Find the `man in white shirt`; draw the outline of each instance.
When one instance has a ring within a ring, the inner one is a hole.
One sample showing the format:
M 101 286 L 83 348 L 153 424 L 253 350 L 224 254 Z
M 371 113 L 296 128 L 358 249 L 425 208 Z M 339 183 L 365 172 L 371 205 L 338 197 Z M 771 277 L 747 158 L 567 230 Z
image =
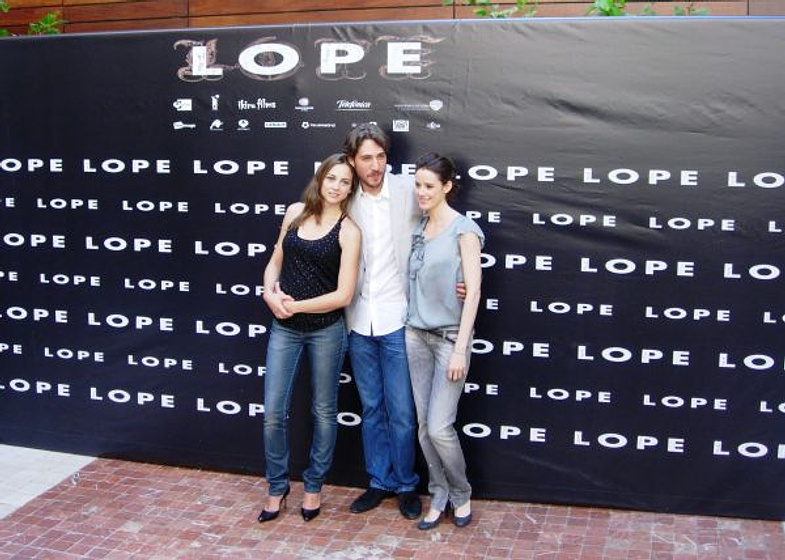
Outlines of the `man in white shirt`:
M 382 500 L 397 495 L 400 512 L 408 519 L 420 517 L 422 506 L 415 489 L 419 479 L 414 470 L 417 425 L 405 348 L 404 328 L 407 306 L 407 272 L 412 233 L 421 214 L 415 198 L 413 179 L 386 173 L 389 138 L 377 125 L 365 123 L 354 128 L 346 138 L 343 150 L 357 174 L 360 185 L 350 204 L 349 214 L 362 231 L 362 253 L 355 296 L 347 311 L 349 334 L 349 352 L 355 380 L 362 403 L 362 435 L 366 468 L 370 478 L 369 488 L 351 504 L 350 511 L 361 513 L 377 507 Z

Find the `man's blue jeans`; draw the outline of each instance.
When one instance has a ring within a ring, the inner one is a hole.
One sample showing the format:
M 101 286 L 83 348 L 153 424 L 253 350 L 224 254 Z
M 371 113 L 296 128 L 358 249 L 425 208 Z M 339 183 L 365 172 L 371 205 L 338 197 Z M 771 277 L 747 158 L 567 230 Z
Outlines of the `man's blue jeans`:
M 404 328 L 389 334 L 380 336 L 364 336 L 352 331 L 349 335 L 349 350 L 354 377 L 362 403 L 362 436 L 366 469 L 370 477 L 370 487 L 396 492 L 413 491 L 420 480 L 414 470 L 416 437 L 416 420 L 404 340 Z
M 283 495 L 289 484 L 289 460 L 288 423 L 292 393 L 303 353 L 307 353 L 309 366 L 312 395 L 311 411 L 314 424 L 309 464 L 303 475 L 305 491 L 311 493 L 319 492 L 332 463 L 337 433 L 337 410 L 339 379 L 347 347 L 347 336 L 345 322 L 342 318 L 330 326 L 311 332 L 303 332 L 287 328 L 276 321 L 272 323 L 267 351 L 264 400 L 265 406 L 264 435 L 266 463 L 266 477 L 269 484 L 269 494 L 275 496 Z

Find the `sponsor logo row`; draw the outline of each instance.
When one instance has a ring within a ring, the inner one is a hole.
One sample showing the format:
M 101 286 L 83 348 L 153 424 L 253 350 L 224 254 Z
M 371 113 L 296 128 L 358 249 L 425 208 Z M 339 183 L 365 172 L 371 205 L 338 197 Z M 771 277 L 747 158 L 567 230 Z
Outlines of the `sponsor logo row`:
M 329 120 L 324 121 L 302 120 L 265 120 L 258 123 L 245 117 L 230 120 L 213 115 L 206 126 L 209 131 L 220 132 L 232 130 L 241 132 L 250 131 L 254 128 L 273 129 L 336 129 L 339 123 Z M 265 98 L 247 99 L 237 99 L 228 104 L 221 101 L 221 94 L 212 94 L 208 100 L 212 113 L 228 107 L 237 112 L 264 112 L 273 111 L 283 108 L 283 103 Z M 205 107 L 209 104 L 204 100 L 183 97 L 174 100 L 171 105 L 179 116 L 172 123 L 173 130 L 194 130 L 205 126 L 191 116 L 195 107 Z M 433 99 L 426 103 L 398 103 L 392 107 L 400 113 L 435 113 L 441 110 L 445 104 L 441 100 Z M 335 101 L 334 111 L 338 113 L 368 113 L 374 110 L 373 101 L 350 99 L 339 99 Z M 410 132 L 413 128 L 411 121 L 406 118 L 396 118 L 391 123 L 392 132 Z M 301 97 L 293 107 L 295 111 L 305 114 L 315 109 L 308 97 Z M 442 124 L 434 120 L 426 119 L 426 123 L 422 127 L 426 130 L 437 131 L 442 128 Z M 355 121 L 352 126 L 359 124 Z
M 264 111 L 290 109 L 303 113 L 307 113 L 315 109 L 308 97 L 300 97 L 292 107 L 286 106 L 278 101 L 265 98 L 247 99 L 237 99 L 230 102 L 221 101 L 221 94 L 210 95 L 209 102 L 211 111 L 216 112 L 227 108 L 239 111 Z M 445 103 L 437 98 L 424 103 L 395 103 L 391 109 L 404 113 L 423 112 L 430 112 L 437 113 L 443 109 Z M 371 101 L 346 98 L 335 100 L 333 109 L 338 112 L 368 112 L 374 110 L 374 105 Z M 184 97 L 173 100 L 172 106 L 177 113 L 192 113 L 195 107 L 200 108 L 208 106 L 206 100 L 189 98 Z
M 262 128 L 267 130 L 296 129 L 308 130 L 313 129 L 338 129 L 338 123 L 334 121 L 330 122 L 322 121 L 311 121 L 305 120 L 296 122 L 282 121 L 263 121 L 259 123 L 252 123 L 250 119 L 242 118 L 229 122 L 219 118 L 213 118 L 206 127 L 211 132 L 221 132 L 230 131 L 249 132 L 255 128 Z M 407 133 L 416 129 L 409 119 L 394 119 L 391 123 L 392 132 Z M 176 120 L 171 123 L 174 131 L 195 130 L 200 126 L 196 121 Z M 416 125 L 418 129 L 429 131 L 438 131 L 442 129 L 442 123 L 431 120 L 424 124 Z M 352 127 L 356 126 L 358 122 L 353 122 Z M 377 121 L 370 122 L 378 123 Z

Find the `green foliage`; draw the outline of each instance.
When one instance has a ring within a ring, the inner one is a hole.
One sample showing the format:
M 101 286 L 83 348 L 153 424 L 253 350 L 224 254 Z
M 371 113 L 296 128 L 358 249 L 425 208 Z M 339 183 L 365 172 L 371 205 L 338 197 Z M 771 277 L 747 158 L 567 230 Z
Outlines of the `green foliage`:
M 30 35 L 57 34 L 61 32 L 61 28 L 65 21 L 61 19 L 59 12 L 47 12 L 40 20 L 29 23 L 27 34 Z M 9 13 L 10 6 L 6 0 L 0 0 L 0 13 Z M 13 34 L 6 29 L 0 28 L 0 37 L 6 37 Z
M 479 17 L 500 18 L 507 18 L 519 14 L 525 17 L 533 17 L 536 13 L 536 6 L 529 6 L 528 0 L 515 0 L 515 5 L 508 8 L 501 9 L 500 4 L 493 4 L 491 0 L 462 0 L 462 4 L 474 7 L 473 13 Z M 456 0 L 443 0 L 443 5 L 453 5 Z
M 0 13 L 6 13 L 11 9 L 5 0 L 0 0 Z M 10 32 L 6 29 L 0 28 L 0 37 L 10 36 Z
M 39 21 L 30 23 L 28 29 L 28 35 L 50 35 L 60 33 L 62 25 L 66 22 L 60 18 L 60 14 L 56 12 L 48 12 Z
M 694 8 L 694 2 L 690 2 L 688 6 L 685 7 L 677 6 L 674 7 L 674 15 L 679 16 L 702 16 L 709 15 L 710 10 L 705 8 Z
M 697 8 L 694 6 L 695 2 L 690 2 L 686 7 L 678 6 L 673 6 L 673 14 L 676 16 L 703 16 L 710 15 L 710 10 L 706 8 Z M 642 10 L 640 15 L 645 16 L 654 16 L 656 13 L 651 4 L 647 4 Z
M 587 10 L 586 15 L 594 15 L 611 17 L 618 16 L 623 16 L 627 15 L 626 6 L 626 0 L 595 0 L 593 6 Z
M 651 4 L 646 4 L 643 8 L 640 14 L 642 16 L 655 16 L 656 14 L 655 10 Z

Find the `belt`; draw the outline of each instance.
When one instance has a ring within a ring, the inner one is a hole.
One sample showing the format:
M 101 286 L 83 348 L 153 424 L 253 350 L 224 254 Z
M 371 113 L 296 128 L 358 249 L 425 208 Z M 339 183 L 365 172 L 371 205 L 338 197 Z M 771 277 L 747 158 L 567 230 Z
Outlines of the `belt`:
M 441 338 L 454 342 L 458 335 L 459 331 L 457 328 L 442 328 L 436 329 L 426 331 Z

